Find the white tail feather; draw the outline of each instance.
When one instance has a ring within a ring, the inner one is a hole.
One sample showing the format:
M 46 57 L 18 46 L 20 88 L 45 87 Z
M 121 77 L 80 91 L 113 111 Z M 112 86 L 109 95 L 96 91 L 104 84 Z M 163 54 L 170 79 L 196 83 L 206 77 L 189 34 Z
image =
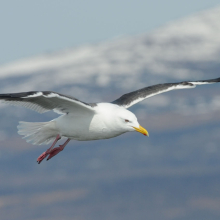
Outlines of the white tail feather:
M 56 131 L 56 126 L 54 121 L 44 122 L 26 122 L 20 121 L 18 127 L 17 125 L 18 130 L 18 134 L 25 136 L 23 138 L 24 140 L 25 138 L 27 142 L 36 145 L 48 144 L 54 140 L 58 133 L 57 129 Z

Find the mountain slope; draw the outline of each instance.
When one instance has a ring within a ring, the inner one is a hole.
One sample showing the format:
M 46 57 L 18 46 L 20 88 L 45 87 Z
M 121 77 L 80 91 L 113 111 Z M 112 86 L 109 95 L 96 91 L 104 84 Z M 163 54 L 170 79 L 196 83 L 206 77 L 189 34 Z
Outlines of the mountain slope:
M 32 77 L 25 82 L 32 83 L 32 88 L 45 87 L 45 85 L 39 84 L 44 82 L 46 85 L 49 80 L 46 76 L 54 76 L 53 82 L 48 83 L 51 88 L 66 84 L 73 85 L 77 84 L 84 85 L 91 81 L 97 86 L 107 86 L 114 83 L 123 78 L 121 83 L 116 83 L 116 87 L 122 87 L 128 89 L 136 87 L 137 89 L 141 85 L 158 81 L 158 79 L 166 77 L 178 80 L 184 80 L 190 77 L 194 79 L 206 75 L 204 72 L 209 68 L 219 66 L 220 46 L 220 26 L 219 22 L 220 16 L 220 7 L 208 11 L 202 12 L 190 17 L 169 24 L 156 30 L 151 33 L 130 37 L 125 37 L 107 42 L 100 43 L 95 45 L 88 45 L 59 52 L 31 58 L 4 65 L 0 67 L 0 78 L 5 79 L 9 77 Z M 214 76 L 215 72 L 209 73 L 209 77 Z M 35 79 L 43 77 L 40 81 Z M 143 83 L 142 77 L 147 81 Z M 29 87 L 23 85 L 24 89 Z M 20 85 L 17 89 L 22 89 Z M 137 83 L 134 87 L 134 82 Z

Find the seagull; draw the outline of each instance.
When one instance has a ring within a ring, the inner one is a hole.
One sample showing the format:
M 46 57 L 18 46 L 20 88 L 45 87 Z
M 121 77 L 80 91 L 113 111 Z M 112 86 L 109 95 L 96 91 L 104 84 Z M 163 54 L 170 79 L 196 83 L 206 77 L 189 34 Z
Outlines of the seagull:
M 53 141 L 51 146 L 37 158 L 38 165 L 46 158 L 49 160 L 63 150 L 70 140 L 86 141 L 112 138 L 131 131 L 136 131 L 141 133 L 146 136 L 149 136 L 148 131 L 140 125 L 135 115 L 127 109 L 135 104 L 153 96 L 176 89 L 186 89 L 195 88 L 196 85 L 211 84 L 220 82 L 220 78 L 215 79 L 195 81 L 187 81 L 175 83 L 169 83 L 159 84 L 143 88 L 123 95 L 114 101 L 109 103 L 108 102 L 94 103 L 87 103 L 79 100 L 74 97 L 65 95 L 51 91 L 35 91 L 16 93 L 4 94 L 0 94 L 0 100 L 3 102 L 14 105 L 26 107 L 39 113 L 44 113 L 52 110 L 61 115 L 59 117 L 47 122 L 26 122 L 20 121 L 18 127 L 18 134 L 23 135 L 27 142 L 37 145 L 48 144 Z M 55 148 L 56 143 L 61 139 L 62 136 L 68 139 L 61 145 Z

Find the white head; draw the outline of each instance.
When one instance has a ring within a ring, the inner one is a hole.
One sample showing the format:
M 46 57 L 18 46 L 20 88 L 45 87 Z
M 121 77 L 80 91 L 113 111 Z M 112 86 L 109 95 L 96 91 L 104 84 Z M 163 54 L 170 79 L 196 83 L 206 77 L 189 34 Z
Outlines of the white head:
M 123 133 L 130 131 L 137 131 L 147 136 L 149 136 L 147 130 L 140 126 L 136 117 L 133 113 L 126 109 L 117 105 L 112 104 L 108 103 L 99 103 L 99 112 L 102 113 L 104 122 L 106 126 L 107 127 L 113 131 L 113 130 L 116 131 Z

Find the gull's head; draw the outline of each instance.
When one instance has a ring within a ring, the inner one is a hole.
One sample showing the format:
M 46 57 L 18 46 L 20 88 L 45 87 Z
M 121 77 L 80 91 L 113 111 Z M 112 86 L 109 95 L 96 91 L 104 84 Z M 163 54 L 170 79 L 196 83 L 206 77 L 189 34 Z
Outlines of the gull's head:
M 140 125 L 138 121 L 136 116 L 131 112 L 128 110 L 124 108 L 121 108 L 117 113 L 117 120 L 119 125 L 128 131 L 136 131 L 141 133 L 146 136 L 149 136 L 148 131 Z
M 108 103 L 102 103 L 103 106 L 99 106 L 101 107 L 100 109 L 102 112 L 102 109 L 105 116 L 105 121 L 106 127 L 111 128 L 111 130 L 119 130 L 123 133 L 130 131 L 136 131 L 141 133 L 146 136 L 149 136 L 148 131 L 140 125 L 138 121 L 136 116 L 133 113 L 126 109 L 122 107 Z

